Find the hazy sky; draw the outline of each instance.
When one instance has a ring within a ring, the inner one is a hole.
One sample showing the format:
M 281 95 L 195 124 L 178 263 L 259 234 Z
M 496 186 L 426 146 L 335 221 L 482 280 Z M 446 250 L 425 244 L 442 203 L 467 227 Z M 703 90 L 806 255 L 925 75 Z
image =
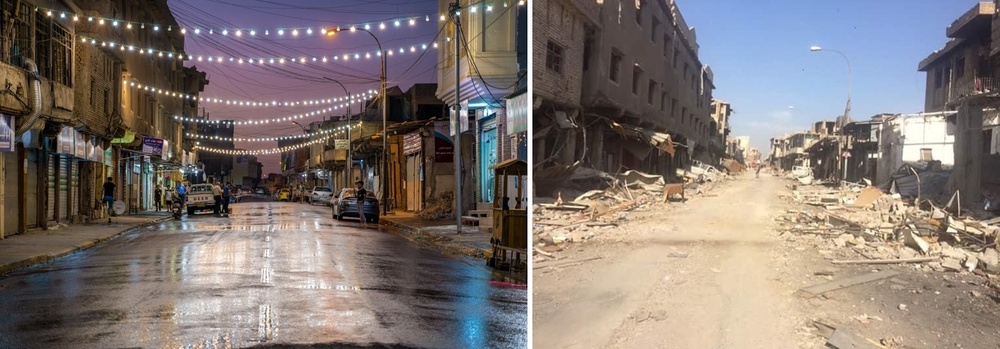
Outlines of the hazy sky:
M 395 54 L 387 57 L 389 87 L 397 83 L 405 89 L 417 82 L 436 82 L 436 52 L 432 49 L 418 61 L 420 44 L 431 44 L 438 30 L 436 19 L 437 0 L 334 1 L 314 0 L 169 0 L 168 4 L 178 21 L 186 27 L 216 28 L 210 36 L 204 28 L 199 35 L 188 31 L 185 50 L 191 55 L 261 57 L 307 57 L 362 52 L 362 60 L 324 64 L 317 69 L 290 62 L 271 68 L 228 63 L 188 62 L 206 73 L 210 82 L 203 93 L 202 97 L 265 101 L 317 99 L 344 96 L 343 88 L 322 78 L 327 77 L 341 81 L 353 93 L 376 89 L 379 69 L 377 55 L 365 61 L 364 52 L 377 52 L 375 42 L 366 32 L 341 33 L 333 38 L 322 37 L 320 27 L 346 26 L 350 24 L 371 23 L 371 28 L 386 50 L 393 49 Z M 213 119 L 248 120 L 281 117 L 321 110 L 327 106 L 282 107 L 278 108 L 251 108 L 201 103 Z M 262 137 L 302 134 L 301 128 L 289 122 L 264 126 L 237 126 L 236 137 Z M 279 155 L 258 157 L 264 165 L 264 173 L 278 172 Z M 248 149 L 267 149 L 277 147 L 275 142 L 243 142 L 236 145 Z M 244 30 L 241 37 L 235 37 L 232 28 L 255 29 L 256 34 L 253 38 Z M 396 26 L 394 19 L 412 16 L 420 17 L 412 26 L 406 20 Z M 314 28 L 312 36 L 303 29 L 294 37 L 290 28 Z M 325 118 L 316 116 L 300 121 L 304 125 Z M 227 36 L 219 35 L 219 28 L 229 28 Z M 418 47 L 417 53 L 409 53 L 410 46 Z M 342 115 L 341 109 L 325 115 Z M 278 35 L 277 29 L 285 29 L 284 35 Z M 407 49 L 405 54 L 398 54 L 401 47 Z M 385 23 L 386 29 L 379 29 L 380 23 Z M 263 35 L 266 28 L 270 35 Z M 359 110 L 356 103 L 352 110 Z
M 847 65 L 842 57 L 832 52 L 809 52 L 813 44 L 843 52 L 850 60 L 853 69 L 852 120 L 867 119 L 878 113 L 904 113 L 919 112 L 923 109 L 925 73 L 917 71 L 918 62 L 945 44 L 945 28 L 977 2 L 969 0 L 885 0 L 873 1 L 851 0 L 765 0 L 753 1 L 731 0 L 676 0 L 688 25 L 696 27 L 702 62 L 710 65 L 715 73 L 715 97 L 731 102 L 735 111 L 732 118 L 732 136 L 749 135 L 754 146 L 767 150 L 769 138 L 790 131 L 803 130 L 814 121 L 833 120 L 843 112 L 847 93 Z

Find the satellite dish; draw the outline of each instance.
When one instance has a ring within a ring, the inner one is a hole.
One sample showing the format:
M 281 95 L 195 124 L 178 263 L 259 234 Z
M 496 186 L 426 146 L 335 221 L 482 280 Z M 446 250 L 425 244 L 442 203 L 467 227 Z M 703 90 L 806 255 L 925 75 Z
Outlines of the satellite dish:
M 114 212 L 118 215 L 119 215 L 123 214 L 126 210 L 127 209 L 126 205 L 123 201 L 119 200 L 115 202 L 113 206 Z

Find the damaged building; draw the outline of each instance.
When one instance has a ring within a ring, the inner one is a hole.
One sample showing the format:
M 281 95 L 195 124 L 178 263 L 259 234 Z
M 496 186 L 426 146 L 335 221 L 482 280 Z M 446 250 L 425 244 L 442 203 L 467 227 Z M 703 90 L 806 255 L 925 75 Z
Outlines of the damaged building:
M 699 60 L 695 30 L 686 24 L 674 1 L 636 1 L 617 6 L 590 1 L 560 0 L 542 0 L 534 6 L 541 9 L 534 14 L 534 78 L 533 103 L 534 179 L 539 197 L 549 195 L 543 190 L 555 188 L 580 167 L 611 173 L 633 170 L 660 175 L 672 174 L 691 165 L 693 159 L 715 165 L 725 152 L 725 137 L 720 135 L 720 125 L 712 116 L 713 72 Z M 643 40 L 634 40 L 638 34 Z
M 919 63 L 918 70 L 927 73 L 925 100 L 925 113 L 946 112 L 948 134 L 954 137 L 953 155 L 954 165 L 947 187 L 948 195 L 958 192 L 963 204 L 980 206 L 984 201 L 996 201 L 1000 194 L 1000 139 L 996 136 L 1000 130 L 1000 85 L 998 81 L 1000 70 L 1000 19 L 994 15 L 997 7 L 996 2 L 978 2 L 945 29 L 948 40 L 944 47 L 930 54 Z

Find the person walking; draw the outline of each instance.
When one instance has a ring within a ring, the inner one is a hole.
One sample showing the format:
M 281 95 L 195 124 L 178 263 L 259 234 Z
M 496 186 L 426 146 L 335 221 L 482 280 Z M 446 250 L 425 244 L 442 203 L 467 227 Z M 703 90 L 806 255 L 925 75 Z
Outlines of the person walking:
M 225 186 L 223 187 L 222 192 L 223 197 L 222 210 L 223 214 L 228 216 L 229 212 L 229 207 L 231 195 L 231 183 L 227 182 Z
M 213 208 L 216 215 L 220 215 L 220 211 L 222 204 L 222 189 L 216 181 L 212 181 L 212 188 L 214 199 L 215 204 Z
M 364 211 L 364 202 L 367 195 L 367 190 L 363 186 L 363 181 L 356 181 L 357 189 L 356 193 L 357 201 L 357 207 L 359 215 L 360 222 L 362 226 L 366 226 L 367 222 L 366 217 Z
M 160 185 L 161 184 L 157 184 L 154 191 L 154 199 L 156 211 L 158 212 L 161 210 L 162 206 L 163 191 Z
M 107 177 L 107 181 L 103 185 L 103 190 L 104 194 L 103 196 L 103 200 L 107 205 L 108 213 L 108 223 L 111 223 L 111 217 L 116 215 L 113 209 L 114 200 L 114 194 L 116 186 L 114 182 L 112 177 Z

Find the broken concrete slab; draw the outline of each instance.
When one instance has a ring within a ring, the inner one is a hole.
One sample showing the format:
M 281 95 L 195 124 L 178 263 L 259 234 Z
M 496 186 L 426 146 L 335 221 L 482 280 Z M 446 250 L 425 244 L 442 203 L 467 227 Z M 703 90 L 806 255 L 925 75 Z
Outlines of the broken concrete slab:
M 836 329 L 826 342 L 827 346 L 838 349 L 882 349 L 886 348 L 877 341 L 866 338 L 848 329 L 842 327 Z
M 963 266 L 959 259 L 949 257 L 945 257 L 941 262 L 941 267 L 947 270 L 958 271 L 963 270 Z
M 878 187 L 869 186 L 863 189 L 860 193 L 855 201 L 853 206 L 857 207 L 866 208 L 870 206 L 877 200 L 882 197 L 883 193 Z
M 928 243 L 922 238 L 915 233 L 916 230 L 914 226 L 910 225 L 906 228 L 902 229 L 902 233 L 905 245 L 916 250 L 926 254 L 930 248 L 930 244 Z
M 824 293 L 853 286 L 869 282 L 892 277 L 898 275 L 899 271 L 889 270 L 885 270 L 877 272 L 865 274 L 832 281 L 826 283 L 815 285 L 800 289 L 797 293 L 806 298 L 818 296 Z
M 983 268 L 986 272 L 996 274 L 1000 274 L 1000 252 L 993 248 L 988 248 L 978 256 L 982 264 Z
M 979 264 L 979 259 L 975 256 L 970 254 L 965 261 L 964 265 L 967 270 L 971 272 L 977 268 Z

